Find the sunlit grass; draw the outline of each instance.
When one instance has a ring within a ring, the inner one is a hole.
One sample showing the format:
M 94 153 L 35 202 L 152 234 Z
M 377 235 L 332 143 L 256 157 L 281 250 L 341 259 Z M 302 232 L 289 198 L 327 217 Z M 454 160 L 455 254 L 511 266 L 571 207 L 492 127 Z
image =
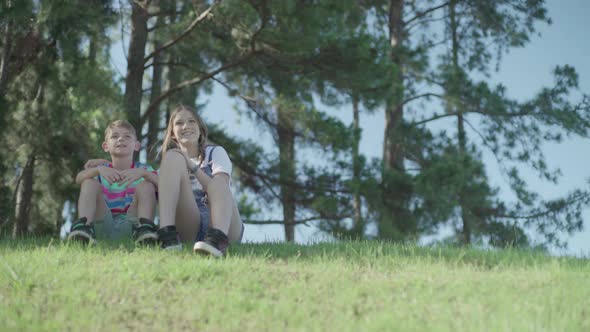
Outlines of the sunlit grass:
M 115 244 L 104 243 L 88 248 L 47 239 L 30 239 L 22 241 L 0 240 L 0 330 L 71 330 L 116 331 L 122 330 L 257 331 L 297 330 L 314 331 L 507 331 L 590 331 L 590 261 L 586 259 L 548 257 L 542 253 L 513 250 L 489 251 L 455 248 L 429 248 L 373 242 L 340 242 L 304 246 L 292 244 L 244 244 L 232 247 L 229 256 L 218 261 L 193 255 L 188 248 L 182 252 L 166 252 L 153 248 L 135 248 L 131 243 Z

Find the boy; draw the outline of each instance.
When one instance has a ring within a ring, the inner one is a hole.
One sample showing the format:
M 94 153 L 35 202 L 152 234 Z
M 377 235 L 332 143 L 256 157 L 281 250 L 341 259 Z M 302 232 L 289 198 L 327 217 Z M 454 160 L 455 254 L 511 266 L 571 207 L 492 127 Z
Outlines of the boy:
M 111 162 L 105 161 L 97 166 L 91 166 L 78 173 L 75 181 L 82 186 L 78 202 L 78 209 L 79 219 L 72 225 L 68 240 L 74 240 L 89 244 L 94 243 L 96 239 L 95 232 L 95 225 L 99 237 L 116 240 L 132 234 L 136 243 L 149 243 L 157 241 L 157 227 L 152 223 L 156 202 L 156 191 L 158 180 L 158 175 L 150 166 L 133 162 L 134 152 L 140 150 L 140 143 L 137 139 L 136 132 L 132 125 L 124 120 L 117 120 L 108 125 L 105 131 L 105 139 L 102 145 L 103 150 L 110 154 Z M 126 215 L 131 216 L 134 220 L 138 217 L 140 222 L 130 222 Z

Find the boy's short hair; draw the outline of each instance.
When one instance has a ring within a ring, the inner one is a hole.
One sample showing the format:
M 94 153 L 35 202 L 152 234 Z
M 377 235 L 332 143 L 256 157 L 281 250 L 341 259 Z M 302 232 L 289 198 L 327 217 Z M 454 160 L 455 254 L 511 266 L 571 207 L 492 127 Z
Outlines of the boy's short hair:
M 135 129 L 131 123 L 126 120 L 117 120 L 110 123 L 105 130 L 105 141 L 107 140 L 113 128 L 124 128 L 128 130 L 137 138 L 136 130 Z

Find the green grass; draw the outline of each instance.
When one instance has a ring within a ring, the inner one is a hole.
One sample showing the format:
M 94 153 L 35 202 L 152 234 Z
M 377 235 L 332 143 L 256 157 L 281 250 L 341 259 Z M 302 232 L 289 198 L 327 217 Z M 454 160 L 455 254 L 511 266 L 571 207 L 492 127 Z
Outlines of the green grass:
M 219 260 L 195 256 L 188 250 L 178 253 L 163 252 L 155 248 L 134 248 L 132 244 L 103 244 L 88 248 L 47 239 L 31 239 L 22 241 L 0 240 L 0 331 L 55 331 L 78 330 L 103 331 L 137 330 L 148 331 L 279 331 L 283 330 L 334 331 L 590 331 L 590 260 L 579 258 L 555 258 L 539 253 L 513 250 L 483 251 L 454 248 L 427 248 L 371 242 L 343 242 L 302 246 L 290 244 L 245 244 L 232 247 L 229 257 Z

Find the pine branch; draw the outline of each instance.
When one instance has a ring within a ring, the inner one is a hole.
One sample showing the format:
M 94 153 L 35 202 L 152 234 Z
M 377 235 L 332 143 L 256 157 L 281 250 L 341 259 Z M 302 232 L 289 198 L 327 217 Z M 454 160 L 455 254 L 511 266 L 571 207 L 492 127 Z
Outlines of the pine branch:
M 279 125 L 276 123 L 265 114 L 257 107 L 261 102 L 254 97 L 246 96 L 242 95 L 238 90 L 233 88 L 226 83 L 214 77 L 210 78 L 217 82 L 229 91 L 231 95 L 237 96 L 244 101 L 249 109 L 260 119 L 265 123 L 272 128 L 275 128 Z M 305 135 L 305 133 L 300 130 L 295 130 L 294 133 L 295 137 L 303 138 L 307 138 L 309 141 L 320 144 L 316 138 L 310 138 Z
M 179 35 L 175 38 L 167 42 L 144 58 L 144 63 L 146 63 L 151 59 L 157 54 L 171 47 L 187 36 L 191 32 L 195 29 L 198 24 L 205 20 L 215 7 L 217 7 L 221 2 L 220 0 L 216 0 L 211 6 L 202 13 Z
M 433 121 L 447 117 L 457 116 L 458 114 L 458 112 L 455 112 L 451 113 L 446 113 L 438 115 L 436 115 L 430 118 L 425 119 L 420 121 L 414 122 L 410 125 L 415 126 L 417 126 Z
M 224 65 L 210 72 L 198 77 L 188 80 L 186 80 L 169 89 L 156 98 L 153 102 L 151 102 L 147 109 L 140 119 L 140 125 L 143 125 L 147 120 L 150 114 L 156 110 L 158 106 L 164 99 L 168 98 L 175 93 L 189 86 L 199 84 L 206 80 L 211 78 L 220 73 L 228 69 L 238 66 L 247 61 L 254 56 L 257 52 L 246 54 L 246 55 L 230 63 Z
M 423 11 L 419 12 L 412 18 L 405 22 L 404 21 L 404 26 L 406 26 L 413 22 L 414 21 L 419 19 L 437 10 L 445 7 L 449 5 L 449 2 L 446 2 L 438 6 L 432 7 Z
M 251 37 L 250 43 L 251 47 L 251 51 L 255 51 L 256 47 L 255 46 L 256 39 L 260 33 L 265 27 L 267 23 L 268 19 L 268 11 L 267 2 L 263 0 L 262 9 L 261 24 Z
M 444 99 L 444 96 L 440 94 L 434 93 L 423 93 L 425 94 L 416 95 L 408 98 L 403 101 L 402 101 L 401 105 L 397 105 L 397 107 L 403 106 L 417 99 L 423 98 L 436 97 L 442 99 Z
M 282 199 L 281 198 L 280 194 L 275 191 L 273 187 L 272 182 L 276 182 L 276 180 L 264 174 L 258 173 L 255 168 L 250 168 L 250 169 L 242 167 L 237 166 L 250 176 L 253 176 L 258 178 L 271 193 L 273 197 L 274 197 L 280 201 Z
M 530 214 L 525 215 L 509 214 L 496 214 L 497 217 L 513 219 L 528 220 L 536 219 L 547 216 L 553 213 L 560 212 L 555 210 L 555 209 L 547 208 L 543 210 L 538 210 L 537 212 Z M 565 202 L 564 203 L 560 210 L 564 209 L 567 207 L 580 202 L 590 199 L 590 192 L 586 192 L 579 195 Z
M 417 22 L 416 22 L 412 25 L 407 25 L 405 29 L 408 34 L 413 30 L 418 27 L 419 27 L 424 24 L 424 25 L 429 24 L 440 22 L 445 22 L 447 21 L 449 17 L 448 15 L 445 15 L 438 18 L 433 18 L 427 19 Z
M 507 117 L 519 117 L 524 116 L 533 115 L 533 112 L 525 111 L 506 113 L 507 112 L 501 113 L 490 113 L 478 107 L 458 112 L 454 112 L 446 113 L 434 116 L 433 117 L 416 122 L 412 123 L 413 126 L 417 126 L 420 125 L 443 118 L 448 117 L 454 117 L 460 114 L 465 114 L 472 113 L 477 114 L 494 117 L 496 116 Z M 465 105 L 468 106 L 473 106 L 471 105 Z
M 272 127 L 277 127 L 277 124 L 272 121 L 268 116 L 264 114 L 256 107 L 260 102 L 253 97 L 247 96 L 242 95 L 238 90 L 233 88 L 226 83 L 212 76 L 212 80 L 216 81 L 225 88 L 233 95 L 237 96 L 245 102 L 249 109 L 250 109 L 262 120 L 268 125 Z
M 145 66 L 144 65 L 144 70 L 146 70 L 155 65 L 168 66 L 170 67 L 175 66 L 183 67 L 191 70 L 195 70 L 194 68 L 190 66 L 185 63 L 180 62 L 168 61 L 163 61 L 159 62 L 152 62 Z
M 173 16 L 178 15 L 183 13 L 180 11 L 163 11 L 159 10 L 161 11 L 148 12 L 148 16 L 150 17 L 161 16 Z

